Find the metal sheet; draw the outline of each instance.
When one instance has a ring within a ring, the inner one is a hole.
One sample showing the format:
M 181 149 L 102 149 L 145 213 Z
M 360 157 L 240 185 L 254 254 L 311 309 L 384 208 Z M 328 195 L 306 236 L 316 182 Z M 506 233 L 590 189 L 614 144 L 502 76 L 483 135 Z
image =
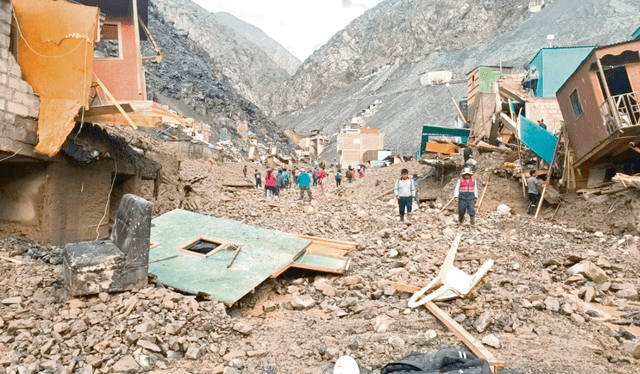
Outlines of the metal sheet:
M 150 250 L 149 269 L 163 283 L 194 292 L 204 292 L 221 301 L 233 303 L 251 291 L 278 270 L 287 267 L 302 254 L 311 241 L 277 232 L 240 223 L 235 221 L 208 216 L 178 209 L 165 214 L 152 220 L 151 241 L 161 244 L 157 247 Z M 175 249 L 198 236 L 205 236 L 219 239 L 242 247 L 232 266 L 227 268 L 234 255 L 234 250 L 222 250 L 209 257 L 202 257 L 178 251 Z
M 521 141 L 538 156 L 548 163 L 550 163 L 553 159 L 557 142 L 557 137 L 534 122 L 521 115 L 520 116 L 520 125 Z

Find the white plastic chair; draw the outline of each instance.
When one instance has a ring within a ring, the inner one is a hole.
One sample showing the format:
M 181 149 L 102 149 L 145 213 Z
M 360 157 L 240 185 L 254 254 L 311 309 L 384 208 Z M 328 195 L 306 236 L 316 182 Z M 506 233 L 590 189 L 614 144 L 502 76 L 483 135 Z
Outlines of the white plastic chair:
M 428 285 L 413 295 L 408 302 L 409 308 L 414 308 L 434 300 L 442 300 L 454 298 L 457 296 L 462 297 L 466 296 L 479 282 L 493 265 L 494 263 L 493 259 L 487 260 L 473 276 L 467 274 L 463 271 L 453 266 L 455 257 L 462 235 L 460 232 L 456 237 L 452 246 L 446 257 L 437 277 L 431 281 Z M 423 295 L 439 283 L 443 285 L 422 299 L 418 300 Z

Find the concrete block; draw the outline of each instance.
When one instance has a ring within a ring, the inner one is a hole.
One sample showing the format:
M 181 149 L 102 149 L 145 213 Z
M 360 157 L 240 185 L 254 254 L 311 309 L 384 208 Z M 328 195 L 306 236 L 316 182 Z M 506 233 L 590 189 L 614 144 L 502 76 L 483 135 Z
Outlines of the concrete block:
M 20 82 L 20 87 L 19 91 L 23 93 L 31 94 L 32 90 L 31 86 L 25 81 L 21 79 Z
M 39 108 L 29 108 L 29 113 L 28 117 L 33 118 L 39 118 Z
M 10 101 L 7 104 L 7 111 L 14 114 L 19 115 L 17 116 L 28 117 L 29 115 L 29 108 L 26 106 L 16 102 Z
M 0 59 L 0 73 L 7 73 L 9 68 L 9 64 L 7 60 Z
M 0 111 L 5 111 L 6 109 L 6 100 L 4 99 L 0 99 Z
M 8 60 L 10 61 L 9 66 L 9 74 L 12 76 L 17 78 L 21 80 L 22 74 L 21 69 L 17 62 L 14 60 Z
M 8 49 L 10 45 L 10 36 L 7 34 L 0 34 L 0 48 L 3 49 Z

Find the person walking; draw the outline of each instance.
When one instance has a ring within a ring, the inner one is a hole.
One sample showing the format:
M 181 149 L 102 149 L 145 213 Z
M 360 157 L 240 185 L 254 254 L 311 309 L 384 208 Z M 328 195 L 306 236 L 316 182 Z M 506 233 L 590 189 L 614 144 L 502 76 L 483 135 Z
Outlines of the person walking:
M 353 181 L 355 177 L 354 171 L 352 166 L 349 166 L 347 171 L 347 175 L 348 183 L 353 183 Z
M 255 178 L 256 188 L 261 188 L 262 186 L 262 181 L 261 174 L 256 168 L 254 174 Z
M 465 214 L 468 212 L 471 226 L 475 226 L 475 201 L 478 195 L 476 180 L 471 169 L 467 167 L 465 167 L 462 172 L 461 178 L 458 180 L 454 190 L 453 198 L 458 198 L 459 222 L 461 224 L 463 223 Z
M 293 173 L 293 180 L 296 185 L 298 185 L 298 179 L 301 173 L 300 169 L 297 167 L 296 167 Z
M 538 180 L 535 175 L 535 170 L 530 170 L 529 176 L 526 180 L 528 195 L 531 202 L 528 213 L 530 214 L 534 214 L 537 208 L 537 204 L 539 203 L 539 190 L 537 184 Z
M 418 184 L 418 174 L 413 174 L 413 180 L 415 192 L 415 199 L 416 205 L 419 210 L 420 207 L 420 202 Z
M 317 175 L 318 170 L 314 170 L 309 171 L 312 173 L 313 185 L 314 187 L 318 185 L 318 173 Z
M 301 171 L 300 175 L 298 179 L 298 185 L 300 189 L 300 200 L 303 201 L 305 200 L 305 194 L 308 194 L 309 201 L 313 200 L 312 199 L 312 194 L 310 185 L 311 183 L 311 178 L 309 174 L 304 170 L 306 169 L 301 169 Z
M 342 180 L 342 175 L 340 171 L 341 170 L 337 170 L 335 176 L 336 186 L 337 188 L 341 186 L 340 185 Z
M 466 164 L 468 160 L 472 158 L 473 154 L 473 152 L 469 146 L 466 146 L 465 144 L 463 153 L 464 159 L 465 164 Z
M 279 196 L 280 191 L 284 188 L 285 184 L 283 176 L 283 171 L 281 170 L 277 173 L 276 178 L 276 196 Z
M 407 169 L 401 169 L 401 177 L 397 179 L 394 185 L 394 194 L 398 202 L 400 218 L 400 222 L 404 222 L 405 211 L 406 209 L 407 215 L 407 221 L 411 221 L 412 202 L 416 191 L 414 186 L 414 182 L 409 178 L 409 173 Z
M 273 169 L 269 168 L 265 177 L 265 190 L 267 199 L 271 199 L 275 197 L 276 195 L 276 184 L 277 182 L 276 177 L 273 173 Z
M 290 188 L 290 173 L 285 169 L 283 169 L 282 174 L 284 181 L 284 188 Z
M 320 167 L 316 173 L 316 175 L 318 179 L 318 183 L 320 187 L 321 190 L 321 194 L 324 195 L 325 193 L 326 173 L 323 166 L 320 166 Z

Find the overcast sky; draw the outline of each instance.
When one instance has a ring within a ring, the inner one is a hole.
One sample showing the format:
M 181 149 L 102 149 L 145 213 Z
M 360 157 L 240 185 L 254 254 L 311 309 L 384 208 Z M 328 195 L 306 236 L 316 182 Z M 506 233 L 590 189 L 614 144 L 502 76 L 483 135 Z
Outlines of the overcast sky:
M 352 20 L 356 18 L 370 8 L 381 2 L 381 0 L 241 0 L 193 0 L 211 12 L 228 12 L 241 19 L 260 28 L 272 38 L 288 49 L 291 53 L 303 61 L 316 49 L 323 45 L 338 31 L 342 29 Z

